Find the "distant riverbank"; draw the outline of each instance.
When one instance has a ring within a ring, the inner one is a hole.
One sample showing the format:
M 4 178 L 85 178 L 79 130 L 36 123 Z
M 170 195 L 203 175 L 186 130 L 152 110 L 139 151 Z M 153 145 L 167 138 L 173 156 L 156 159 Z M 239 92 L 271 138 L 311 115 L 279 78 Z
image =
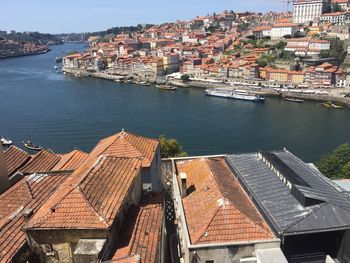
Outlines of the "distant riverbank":
M 5 59 L 17 57 L 30 56 L 34 55 L 38 55 L 47 53 L 52 50 L 50 48 L 46 48 L 48 49 L 32 52 L 24 52 L 18 51 L 18 52 L 6 55 L 0 55 L 0 59 Z

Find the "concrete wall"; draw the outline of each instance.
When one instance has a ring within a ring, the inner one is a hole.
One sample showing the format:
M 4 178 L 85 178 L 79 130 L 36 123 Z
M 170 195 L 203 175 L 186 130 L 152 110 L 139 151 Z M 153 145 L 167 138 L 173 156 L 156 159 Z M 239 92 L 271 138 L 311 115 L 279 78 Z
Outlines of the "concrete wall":
M 221 247 L 214 248 L 196 249 L 190 251 L 190 262 L 201 262 L 205 263 L 207 261 L 212 260 L 216 263 L 225 263 L 230 262 L 235 263 L 239 263 L 241 258 L 255 257 L 255 250 L 254 245 L 246 245 L 244 246 Z
M 142 168 L 142 176 L 141 174 L 142 179 L 142 183 L 152 184 L 152 191 L 158 193 L 162 192 L 162 182 L 160 166 L 161 164 L 160 145 L 158 145 L 157 149 L 151 164 L 150 167 L 146 168 Z

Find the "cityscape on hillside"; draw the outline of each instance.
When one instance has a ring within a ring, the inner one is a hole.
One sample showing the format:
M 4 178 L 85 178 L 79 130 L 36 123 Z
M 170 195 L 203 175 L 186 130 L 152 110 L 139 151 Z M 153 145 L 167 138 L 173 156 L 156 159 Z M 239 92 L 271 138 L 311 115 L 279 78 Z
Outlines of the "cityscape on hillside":
M 196 16 L 192 19 L 156 24 L 115 27 L 98 32 L 51 34 L 32 32 L 0 31 L 0 132 L 7 131 L 9 126 L 28 134 L 28 139 L 21 144 L 12 141 L 11 134 L 0 136 L 0 263 L 259 263 L 350 263 L 350 151 L 347 113 L 350 107 L 350 0 L 287 0 L 285 12 L 236 12 L 231 10 Z M 163 111 L 167 114 L 165 125 L 179 130 L 198 125 L 198 118 L 206 119 L 206 124 L 195 137 L 202 138 L 193 144 L 200 150 L 210 143 L 209 137 L 217 137 L 222 144 L 230 144 L 221 131 L 228 127 L 230 140 L 239 145 L 245 135 L 253 143 L 260 140 L 257 134 L 274 125 L 273 140 L 278 141 L 279 149 L 271 149 L 273 144 L 252 150 L 247 146 L 241 151 L 191 154 L 176 139 L 164 135 L 154 136 Z M 312 163 L 285 145 L 287 140 L 297 141 L 309 123 L 323 114 L 329 116 L 327 123 L 322 120 L 307 131 L 306 146 L 316 152 L 315 145 L 334 140 L 338 147 Z M 63 137 L 70 151 L 56 153 L 54 145 L 34 144 L 27 129 L 40 134 L 54 134 Z M 93 140 L 94 146 L 89 150 L 79 149 L 68 132 L 74 130 L 83 141 Z M 280 111 L 287 123 L 288 132 L 282 129 L 272 111 Z M 216 121 L 233 112 L 243 112 L 238 118 L 225 119 L 223 127 Z M 196 106 L 205 104 L 215 114 L 202 116 Z M 183 111 L 179 102 L 192 96 L 196 99 Z M 137 123 L 135 130 L 118 128 L 125 123 Z M 140 95 L 131 95 L 127 102 L 123 96 L 135 88 Z M 107 128 L 99 120 L 104 117 L 113 124 Z M 253 133 L 246 132 L 244 122 L 253 125 Z M 147 99 L 155 107 L 156 111 L 148 111 Z M 171 100 L 179 93 L 183 96 L 172 105 Z M 327 132 L 319 141 L 316 135 L 323 130 Z M 6 100 L 14 107 L 2 110 Z M 122 122 L 117 116 L 122 115 L 130 122 Z M 55 104 L 62 105 L 61 112 L 56 112 Z M 308 111 L 312 113 L 308 120 L 302 114 Z M 343 130 L 340 139 L 333 130 Z M 234 108 L 229 108 L 236 102 L 242 103 Z M 79 130 L 84 124 L 91 129 Z M 229 123 L 238 121 L 234 129 Z M 210 132 L 210 126 L 214 126 L 215 133 Z M 104 89 L 112 82 L 113 87 Z

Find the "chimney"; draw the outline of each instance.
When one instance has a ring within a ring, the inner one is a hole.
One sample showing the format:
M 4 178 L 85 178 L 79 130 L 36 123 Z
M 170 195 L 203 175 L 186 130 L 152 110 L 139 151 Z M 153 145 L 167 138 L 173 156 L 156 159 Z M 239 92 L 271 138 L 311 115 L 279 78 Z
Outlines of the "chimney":
M 0 141 L 0 194 L 7 190 L 10 186 L 10 181 L 9 179 L 6 165 L 3 151 L 2 147 L 2 143 Z
M 183 172 L 180 173 L 181 185 L 181 197 L 183 198 L 187 196 L 187 174 Z

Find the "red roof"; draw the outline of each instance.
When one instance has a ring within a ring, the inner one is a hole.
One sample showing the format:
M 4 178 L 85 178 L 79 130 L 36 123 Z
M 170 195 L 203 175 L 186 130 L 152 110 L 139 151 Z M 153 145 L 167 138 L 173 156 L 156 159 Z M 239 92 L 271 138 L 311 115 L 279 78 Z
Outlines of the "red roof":
M 130 208 L 126 216 L 125 225 L 122 229 L 121 233 L 118 234 L 118 240 L 117 249 L 112 259 L 114 261 L 120 262 L 121 259 L 139 258 L 141 263 L 155 263 L 157 254 L 161 231 L 162 215 L 162 209 L 161 200 L 159 197 L 158 200 L 154 200 L 144 203 L 140 206 L 134 206 Z
M 47 150 L 41 150 L 40 152 L 35 155 L 34 156 L 27 164 L 19 170 L 25 174 L 32 174 L 30 173 L 49 171 L 59 162 L 60 158 L 59 156 Z
M 26 152 L 19 148 L 15 146 L 11 146 L 4 152 L 4 156 L 7 170 L 8 171 L 8 175 L 10 176 L 20 169 L 21 167 L 31 159 L 31 156 Z
M 275 237 L 240 185 L 228 167 L 223 158 L 197 159 L 175 162 L 179 173 L 183 172 L 187 174 L 187 186 L 188 195 L 183 199 L 183 203 L 191 244 L 232 242 L 262 240 L 267 240 Z
M 70 172 L 51 172 L 53 173 L 38 174 L 26 176 L 5 192 L 0 197 L 0 262 L 10 262 L 12 258 L 22 247 L 26 242 L 25 234 L 22 230 L 25 223 L 23 215 L 28 209 L 32 209 L 35 214 L 40 207 L 66 179 L 70 174 Z
M 102 156 L 97 159 L 89 161 L 76 170 L 69 179 L 65 181 L 61 187 L 55 193 L 40 209 L 36 215 L 30 220 L 27 226 L 28 229 L 53 228 L 98 229 L 105 229 L 111 226 L 115 218 L 119 213 L 123 205 L 128 194 L 134 186 L 135 178 L 140 174 L 141 162 L 138 158 L 124 158 L 108 156 Z
M 79 150 L 75 150 L 69 153 L 65 154 L 64 154 L 60 156 L 61 158 L 59 162 L 51 169 L 53 170 L 75 170 L 81 166 L 87 158 L 88 156 L 88 154 Z
M 99 142 L 94 149 L 90 152 L 89 158 L 94 158 L 100 155 L 110 155 L 118 157 L 131 157 L 129 158 L 138 157 L 143 158 L 142 165 L 144 167 L 149 167 L 151 164 L 158 147 L 159 141 L 155 139 L 148 138 L 131 133 L 129 132 L 123 131 L 104 139 Z

